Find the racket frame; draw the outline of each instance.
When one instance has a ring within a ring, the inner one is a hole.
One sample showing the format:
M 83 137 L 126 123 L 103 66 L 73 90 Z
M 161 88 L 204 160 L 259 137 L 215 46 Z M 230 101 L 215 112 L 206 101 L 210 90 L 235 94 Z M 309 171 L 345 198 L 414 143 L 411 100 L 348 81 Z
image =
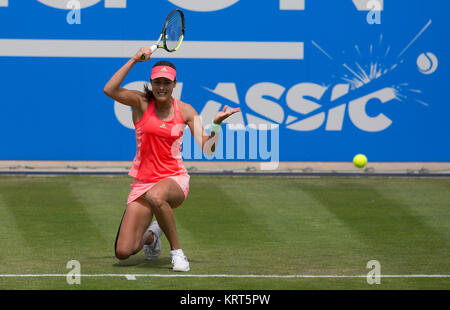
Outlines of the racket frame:
M 184 38 L 185 28 L 185 23 L 184 14 L 180 9 L 176 9 L 169 13 L 169 14 L 166 18 L 163 28 L 157 42 L 150 47 L 152 54 L 156 49 L 161 48 L 165 49 L 168 52 L 173 52 L 179 49 Z M 174 49 L 170 50 L 167 46 L 166 39 L 166 34 L 167 26 L 171 16 L 177 12 L 180 14 L 181 18 L 182 26 L 182 32 L 178 41 L 177 45 Z M 145 55 L 142 55 L 140 59 L 145 60 Z M 162 45 L 161 43 L 160 45 L 161 41 L 162 39 Z
M 175 9 L 167 16 L 163 29 L 161 33 L 163 41 L 163 45 L 162 48 L 169 52 L 173 52 L 179 49 L 184 38 L 185 28 L 185 22 L 184 13 L 179 9 Z M 181 33 L 180 37 L 179 37 L 177 46 L 173 49 L 171 51 L 167 46 L 166 38 L 167 38 L 166 32 L 168 23 L 170 19 L 171 16 L 177 12 L 180 14 L 182 26 Z

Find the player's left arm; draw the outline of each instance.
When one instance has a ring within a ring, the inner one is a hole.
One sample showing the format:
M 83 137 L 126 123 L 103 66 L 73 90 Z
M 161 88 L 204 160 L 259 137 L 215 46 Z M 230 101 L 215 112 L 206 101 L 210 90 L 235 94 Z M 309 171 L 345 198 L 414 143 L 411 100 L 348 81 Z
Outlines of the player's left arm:
M 188 104 L 184 103 L 183 106 L 183 116 L 187 125 L 189 126 L 192 135 L 197 143 L 205 154 L 210 156 L 215 152 L 217 141 L 218 141 L 219 133 L 211 132 L 209 136 L 203 128 L 202 123 L 198 114 L 192 106 Z M 227 111 L 228 106 L 224 106 L 224 107 L 214 118 L 214 123 L 220 125 L 227 118 L 233 114 L 239 112 L 241 108 L 230 109 Z

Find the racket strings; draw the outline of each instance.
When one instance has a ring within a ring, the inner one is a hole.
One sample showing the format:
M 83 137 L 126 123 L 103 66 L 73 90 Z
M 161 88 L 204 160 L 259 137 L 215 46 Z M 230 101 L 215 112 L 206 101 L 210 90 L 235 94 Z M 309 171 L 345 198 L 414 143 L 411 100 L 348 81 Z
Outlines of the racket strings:
M 182 18 L 180 14 L 173 14 L 170 18 L 167 24 L 167 26 L 165 32 L 165 41 L 166 47 L 170 50 L 174 50 L 178 47 L 179 43 L 179 42 L 182 38 L 183 31 Z

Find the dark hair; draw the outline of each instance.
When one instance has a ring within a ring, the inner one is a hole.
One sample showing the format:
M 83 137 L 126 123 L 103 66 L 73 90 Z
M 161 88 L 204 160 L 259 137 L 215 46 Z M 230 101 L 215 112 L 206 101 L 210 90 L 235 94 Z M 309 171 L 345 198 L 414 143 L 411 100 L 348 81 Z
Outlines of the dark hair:
M 145 84 L 144 85 L 144 90 L 146 97 L 147 100 L 149 101 L 154 99 L 154 96 L 152 92 L 149 88 L 148 83 L 147 83 Z M 157 66 L 167 66 L 172 68 L 176 70 L 176 68 L 174 64 L 168 61 L 160 61 L 156 63 L 155 63 L 152 68 L 156 67 Z M 175 81 L 176 83 L 176 79 L 175 77 Z

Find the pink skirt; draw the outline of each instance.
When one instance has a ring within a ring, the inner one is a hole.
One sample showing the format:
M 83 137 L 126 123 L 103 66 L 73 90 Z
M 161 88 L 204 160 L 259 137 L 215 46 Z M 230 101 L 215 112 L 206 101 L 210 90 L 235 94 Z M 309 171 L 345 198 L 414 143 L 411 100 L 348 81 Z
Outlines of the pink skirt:
M 148 191 L 156 184 L 160 181 L 151 183 L 147 182 L 134 178 L 133 183 L 129 186 L 131 187 L 131 191 L 129 195 L 127 200 L 127 204 L 131 203 L 143 195 Z M 183 192 L 186 200 L 189 190 L 189 185 L 190 175 L 179 175 L 177 176 L 171 176 L 167 178 L 172 179 L 179 185 Z

